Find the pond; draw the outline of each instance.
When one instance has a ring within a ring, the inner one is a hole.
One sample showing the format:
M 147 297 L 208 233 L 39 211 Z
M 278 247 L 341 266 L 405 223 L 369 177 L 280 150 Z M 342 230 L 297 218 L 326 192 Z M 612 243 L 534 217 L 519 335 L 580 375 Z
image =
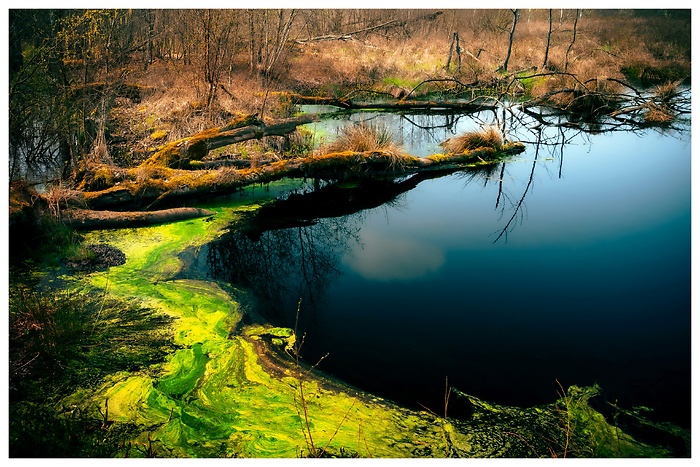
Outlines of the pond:
M 690 426 L 691 287 L 690 130 L 590 131 L 521 120 L 505 125 L 510 138 L 524 141 L 527 151 L 498 166 L 339 186 L 305 181 L 296 192 L 263 209 L 245 224 L 204 247 L 189 272 L 252 289 L 259 312 L 276 325 L 295 327 L 303 338 L 302 357 L 322 370 L 350 384 L 411 407 L 443 412 L 446 383 L 464 392 L 499 404 L 529 406 L 555 401 L 563 386 L 600 384 L 605 402 L 653 408 L 649 417 Z M 312 125 L 318 137 L 331 139 L 336 126 L 361 119 L 380 120 L 402 136 L 408 154 L 423 156 L 439 151 L 440 140 L 487 123 L 504 123 L 494 112 L 471 115 L 413 115 L 354 113 Z

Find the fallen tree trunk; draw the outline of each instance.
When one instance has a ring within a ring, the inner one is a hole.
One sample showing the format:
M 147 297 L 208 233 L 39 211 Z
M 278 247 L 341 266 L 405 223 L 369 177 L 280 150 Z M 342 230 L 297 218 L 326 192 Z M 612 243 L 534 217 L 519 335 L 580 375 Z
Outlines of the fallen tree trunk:
M 353 39 L 353 36 L 378 30 L 396 27 L 402 25 L 396 20 L 392 20 L 373 26 L 354 31 L 336 35 L 326 35 L 313 37 L 306 39 L 297 39 L 295 42 L 299 44 L 304 44 L 312 42 L 336 40 L 349 40 Z
M 187 169 L 192 161 L 199 161 L 207 155 L 209 151 L 237 143 L 253 139 L 260 139 L 267 136 L 283 136 L 296 130 L 298 126 L 319 120 L 316 114 L 307 114 L 299 117 L 283 120 L 268 125 L 259 120 L 256 115 L 248 116 L 235 120 L 223 127 L 206 130 L 192 136 L 169 143 L 160 148 L 156 153 L 142 164 L 146 166 L 158 166 Z
M 404 99 L 392 101 L 355 101 L 345 98 L 305 96 L 293 93 L 285 93 L 286 96 L 292 103 L 300 105 L 325 105 L 337 107 L 350 110 L 366 110 L 370 109 L 385 110 L 420 110 L 441 109 L 462 110 L 470 112 L 474 112 L 484 110 L 493 110 L 499 108 L 499 103 L 492 98 L 486 97 L 479 97 L 468 100 L 453 99 L 437 100 L 408 100 Z
M 358 179 L 409 174 L 422 171 L 472 167 L 496 164 L 506 156 L 524 151 L 522 143 L 508 143 L 498 150 L 484 147 L 459 153 L 436 154 L 423 158 L 378 151 L 358 152 L 348 151 L 288 160 L 276 161 L 264 166 L 239 170 L 228 168 L 216 171 L 192 171 L 154 167 L 150 178 L 144 179 L 143 168 L 130 169 L 127 174 L 128 179 L 122 180 L 120 184 L 105 190 L 83 193 L 83 198 L 80 202 L 92 209 L 142 209 L 175 202 L 182 199 L 203 198 L 232 193 L 248 185 L 267 183 L 287 177 L 312 178 L 331 180 Z
M 72 209 L 64 211 L 61 216 L 61 222 L 71 228 L 88 230 L 93 229 L 104 229 L 132 227 L 157 224 L 195 218 L 213 216 L 214 212 L 198 208 L 182 207 L 178 208 L 147 212 L 130 212 L 98 211 L 82 209 Z

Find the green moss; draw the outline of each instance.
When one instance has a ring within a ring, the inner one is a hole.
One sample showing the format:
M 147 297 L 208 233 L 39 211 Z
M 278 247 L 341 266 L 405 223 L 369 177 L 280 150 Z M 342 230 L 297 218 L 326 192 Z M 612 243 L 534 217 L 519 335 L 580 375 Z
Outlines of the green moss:
M 150 134 L 150 139 L 154 141 L 158 141 L 163 139 L 167 136 L 168 132 L 167 130 L 156 130 Z
M 127 263 L 89 277 L 90 286 L 108 287 L 111 294 L 145 303 L 175 318 L 173 329 L 175 343 L 180 346 L 159 369 L 159 377 L 122 373 L 112 375 L 96 390 L 80 390 L 63 402 L 98 414 L 108 399 L 110 419 L 122 423 L 135 423 L 143 427 L 143 434 L 133 440 L 134 445 L 146 446 L 149 436 L 161 454 L 190 457 L 220 455 L 263 457 L 297 457 L 302 450 L 308 454 L 300 417 L 299 382 L 291 360 L 276 370 L 287 376 L 273 376 L 261 362 L 254 339 L 264 336 L 290 342 L 294 335 L 290 329 L 257 325 L 245 328 L 242 335 L 228 336 L 242 316 L 234 298 L 212 283 L 171 279 L 180 267 L 176 253 L 215 237 L 236 213 L 235 209 L 215 208 L 219 214 L 212 222 L 190 221 L 118 232 L 95 232 L 91 236 L 119 247 L 126 253 Z M 416 424 L 430 425 L 425 416 L 396 408 L 378 400 L 364 400 L 327 388 L 328 382 L 315 376 L 303 382 L 309 410 L 311 430 L 321 449 L 331 439 L 328 449 L 339 453 L 341 449 L 367 455 L 390 457 L 410 457 L 415 446 L 427 439 L 421 430 L 413 430 Z M 386 436 L 398 436 L 400 442 L 387 442 Z M 439 433 L 433 429 L 433 442 L 439 442 Z M 140 451 L 131 451 L 129 455 L 139 455 Z
M 418 79 L 409 79 L 397 77 L 387 77 L 383 79 L 383 84 L 387 86 L 395 86 L 402 89 L 411 90 L 422 81 Z

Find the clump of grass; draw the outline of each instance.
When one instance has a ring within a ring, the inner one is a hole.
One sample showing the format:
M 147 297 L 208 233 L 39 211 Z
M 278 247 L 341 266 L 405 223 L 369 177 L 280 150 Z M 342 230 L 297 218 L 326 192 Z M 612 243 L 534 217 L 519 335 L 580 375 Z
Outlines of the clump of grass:
M 30 399 L 36 396 L 40 398 L 43 391 L 48 389 L 69 390 L 79 385 L 92 385 L 98 383 L 101 377 L 114 371 L 142 369 L 162 360 L 172 346 L 171 318 L 157 314 L 153 310 L 107 297 L 105 293 L 78 293 L 66 291 L 34 291 L 24 287 L 12 287 L 9 293 L 10 387 L 19 398 Z M 37 387 L 38 380 L 46 383 Z
M 439 144 L 445 151 L 457 154 L 462 153 L 480 148 L 492 148 L 497 151 L 501 149 L 504 143 L 504 139 L 496 126 L 488 126 L 478 130 L 470 131 L 449 139 Z
M 668 124 L 673 121 L 675 117 L 669 109 L 664 106 L 662 106 L 652 103 L 648 103 L 643 114 L 644 123 L 651 125 L 663 125 Z
M 401 144 L 395 140 L 393 134 L 385 125 L 363 122 L 354 124 L 347 125 L 341 129 L 337 139 L 323 148 L 324 152 L 337 152 L 342 151 L 365 152 L 382 151 L 386 153 L 397 154 L 401 152 Z
M 217 182 L 223 185 L 229 185 L 234 183 L 240 180 L 241 178 L 239 171 L 234 168 L 228 167 L 223 167 L 216 172 L 216 176 Z
M 678 95 L 678 88 L 680 84 L 679 80 L 674 82 L 668 82 L 664 84 L 653 87 L 654 98 L 662 102 L 668 102 Z
M 643 116 L 644 123 L 650 125 L 665 125 L 671 123 L 675 118 L 674 112 L 671 108 L 673 99 L 678 96 L 679 92 L 678 88 L 680 81 L 668 82 L 664 84 L 656 86 L 652 89 L 653 95 L 653 101 L 648 102 L 644 107 Z
M 106 415 L 101 422 L 76 413 L 63 415 L 56 411 L 56 401 L 80 387 L 95 387 L 108 374 L 121 371 L 150 371 L 154 364 L 162 362 L 167 354 L 173 351 L 171 318 L 143 307 L 109 298 L 105 293 L 79 293 L 67 291 L 48 291 L 38 292 L 22 286 L 9 289 L 9 381 L 11 400 L 9 408 L 10 441 L 9 446 L 11 455 L 21 457 L 37 455 L 52 457 L 112 457 L 125 448 L 126 440 L 134 437 L 129 424 L 113 424 Z
M 396 141 L 390 130 L 385 125 L 363 122 L 347 125 L 342 128 L 336 140 L 320 148 L 321 153 L 331 154 L 339 152 L 362 153 L 373 153 L 373 162 L 394 169 L 403 167 L 408 159 L 402 152 L 401 144 Z M 357 162 L 355 157 L 346 158 L 344 160 Z
M 292 156 L 303 157 L 307 156 L 312 152 L 314 143 L 314 134 L 310 131 L 302 127 L 301 127 L 289 135 L 288 140 L 288 146 L 287 153 Z

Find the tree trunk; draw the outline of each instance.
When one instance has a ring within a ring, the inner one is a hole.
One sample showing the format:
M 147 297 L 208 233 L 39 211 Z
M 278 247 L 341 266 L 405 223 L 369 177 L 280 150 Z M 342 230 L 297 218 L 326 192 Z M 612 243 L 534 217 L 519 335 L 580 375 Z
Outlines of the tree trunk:
M 131 169 L 130 177 L 135 180 L 123 180 L 120 185 L 105 190 L 85 193 L 79 203 L 92 209 L 148 209 L 165 202 L 172 203 L 178 200 L 204 198 L 231 193 L 245 186 L 267 183 L 289 177 L 335 180 L 405 175 L 425 171 L 488 165 L 499 162 L 503 157 L 524 151 L 524 146 L 520 143 L 507 144 L 499 150 L 485 148 L 459 153 L 437 154 L 424 158 L 386 153 L 381 151 L 355 152 L 351 151 L 339 152 L 296 159 L 276 161 L 268 165 L 221 174 L 209 173 L 198 174 L 199 171 L 187 171 L 172 169 L 161 169 L 156 173 L 160 180 L 156 185 L 134 179 L 140 169 Z
M 552 9 L 549 9 L 549 28 L 547 36 L 547 40 L 543 62 L 542 67 L 543 69 L 547 69 L 548 63 L 548 56 L 551 42 L 552 26 L 553 15 L 552 14 Z
M 267 126 L 254 115 L 235 120 L 224 127 L 206 130 L 190 137 L 175 141 L 167 144 L 141 165 L 148 166 L 161 166 L 173 168 L 188 168 L 191 161 L 199 161 L 207 155 L 209 151 L 237 143 L 253 139 L 260 139 L 267 136 L 283 136 L 294 131 L 298 126 L 316 121 L 319 117 L 315 114 L 307 114 L 294 118 L 281 120 Z
M 307 96 L 291 93 L 285 94 L 293 103 L 301 105 L 327 105 L 347 109 L 370 109 L 393 110 L 436 109 L 448 109 L 463 110 L 468 111 L 491 110 L 499 107 L 493 100 L 488 98 L 478 98 L 467 101 L 450 99 L 425 101 L 421 100 L 404 100 L 381 102 L 358 102 L 343 98 Z M 410 91 L 407 95 L 411 95 Z
M 507 54 L 506 58 L 503 65 L 503 71 L 507 72 L 509 60 L 511 55 L 514 38 L 514 35 L 516 28 L 518 18 L 519 10 L 515 9 L 516 10 L 511 10 L 513 14 L 513 22 L 512 27 L 510 32 L 509 43 Z
M 577 26 L 579 14 L 579 10 L 577 8 L 574 22 L 573 29 L 573 33 L 572 40 L 566 52 L 565 59 L 565 64 L 564 71 L 568 71 L 569 59 L 569 54 L 573 46 L 576 39 L 577 30 Z

